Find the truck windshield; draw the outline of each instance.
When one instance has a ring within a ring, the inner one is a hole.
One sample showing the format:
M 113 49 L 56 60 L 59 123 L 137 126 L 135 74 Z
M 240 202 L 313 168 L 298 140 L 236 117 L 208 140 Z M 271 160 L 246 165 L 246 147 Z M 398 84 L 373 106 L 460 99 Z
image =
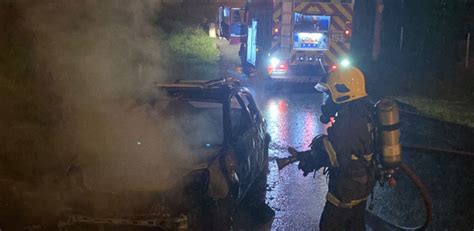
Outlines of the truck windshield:
M 294 27 L 293 38 L 293 48 L 297 50 L 328 50 L 329 46 L 329 38 L 330 16 L 314 15 L 309 15 L 296 12 L 295 11 L 293 23 L 294 22 L 293 29 Z

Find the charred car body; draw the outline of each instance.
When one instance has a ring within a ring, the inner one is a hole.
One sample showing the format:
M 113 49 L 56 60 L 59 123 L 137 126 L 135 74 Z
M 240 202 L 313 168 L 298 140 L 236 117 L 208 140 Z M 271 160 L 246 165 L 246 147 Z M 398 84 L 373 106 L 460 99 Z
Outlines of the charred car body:
M 239 82 L 232 79 L 219 79 L 208 81 L 177 81 L 171 84 L 158 84 L 159 89 L 167 96 L 159 99 L 166 98 L 166 105 L 159 102 L 151 102 L 152 108 L 159 108 L 161 120 L 166 121 L 167 117 L 179 120 L 179 129 L 187 133 L 187 138 L 183 141 L 183 145 L 189 146 L 192 151 L 190 159 L 193 164 L 193 168 L 187 168 L 181 175 L 175 177 L 177 183 L 171 189 L 157 193 L 128 193 L 126 197 L 142 198 L 146 206 L 129 216 L 121 215 L 129 212 L 123 210 L 117 215 L 95 215 L 84 213 L 73 213 L 59 225 L 65 229 L 72 226 L 79 226 L 95 224 L 116 226 L 117 225 L 157 227 L 163 230 L 173 229 L 212 230 L 223 230 L 230 226 L 233 213 L 238 204 L 244 200 L 264 204 L 266 187 L 266 176 L 268 169 L 268 146 L 271 138 L 266 131 L 266 124 L 252 96 Z M 128 201 L 122 197 L 122 201 Z

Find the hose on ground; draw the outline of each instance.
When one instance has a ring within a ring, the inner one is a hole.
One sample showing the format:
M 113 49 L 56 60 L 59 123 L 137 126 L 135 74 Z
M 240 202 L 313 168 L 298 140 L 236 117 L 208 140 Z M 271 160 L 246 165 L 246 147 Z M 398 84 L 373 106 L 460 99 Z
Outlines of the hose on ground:
M 406 165 L 406 164 L 402 163 L 400 165 L 400 169 L 412 182 L 417 188 L 419 191 L 424 203 L 426 212 L 426 219 L 424 224 L 418 229 L 421 230 L 426 230 L 430 224 L 432 219 L 432 201 L 425 186 L 412 170 Z

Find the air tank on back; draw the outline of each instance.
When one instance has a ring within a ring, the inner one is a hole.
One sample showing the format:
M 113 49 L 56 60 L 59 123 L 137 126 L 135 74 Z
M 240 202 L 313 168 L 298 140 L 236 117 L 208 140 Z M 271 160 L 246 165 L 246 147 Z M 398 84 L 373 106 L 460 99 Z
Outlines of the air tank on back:
M 383 99 L 376 103 L 376 111 L 378 123 L 378 134 L 380 153 L 382 156 L 382 163 L 385 169 L 394 169 L 398 168 L 402 158 L 401 152 L 400 137 L 400 131 L 399 108 L 397 102 L 393 100 L 387 99 Z

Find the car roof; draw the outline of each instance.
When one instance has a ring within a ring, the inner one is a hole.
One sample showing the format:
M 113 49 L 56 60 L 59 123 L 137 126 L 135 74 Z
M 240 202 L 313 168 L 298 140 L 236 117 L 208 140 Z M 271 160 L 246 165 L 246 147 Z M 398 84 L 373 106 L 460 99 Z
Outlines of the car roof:
M 233 78 L 220 78 L 222 79 L 206 80 L 178 80 L 173 83 L 157 84 L 157 87 L 166 91 L 169 97 L 173 97 L 192 100 L 203 101 L 218 102 L 222 103 L 229 98 L 231 94 L 247 90 L 243 87 L 237 79 Z

